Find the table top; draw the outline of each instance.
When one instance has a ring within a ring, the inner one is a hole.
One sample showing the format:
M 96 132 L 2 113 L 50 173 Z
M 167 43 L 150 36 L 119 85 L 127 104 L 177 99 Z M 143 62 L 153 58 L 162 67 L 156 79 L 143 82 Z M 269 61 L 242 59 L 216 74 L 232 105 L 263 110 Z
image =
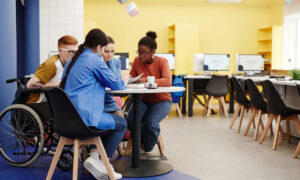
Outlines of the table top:
M 234 76 L 238 79 L 244 80 L 248 79 L 252 79 L 255 82 L 260 82 L 265 80 L 269 80 L 275 84 L 282 85 L 295 86 L 300 85 L 300 80 L 293 80 L 289 77 L 282 78 L 286 80 L 279 80 L 275 78 L 269 78 L 269 76 L 260 76 L 262 77 L 256 76 L 252 77 L 250 76 Z
M 210 79 L 211 77 L 211 75 L 185 75 L 184 78 L 187 79 Z
M 122 90 L 113 90 L 107 89 L 106 91 L 110 93 L 127 94 L 140 94 L 157 93 L 174 92 L 186 91 L 184 87 L 171 86 L 169 87 L 159 87 L 155 89 L 139 88 L 129 88 Z

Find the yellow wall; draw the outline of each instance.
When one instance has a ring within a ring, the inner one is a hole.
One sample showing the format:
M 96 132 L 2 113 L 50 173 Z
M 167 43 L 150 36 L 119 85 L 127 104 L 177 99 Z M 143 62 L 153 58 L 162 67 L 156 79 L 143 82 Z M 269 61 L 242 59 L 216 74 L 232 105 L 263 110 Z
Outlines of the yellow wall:
M 133 61 L 136 54 L 138 40 L 149 30 L 154 30 L 159 34 L 157 39 L 158 45 L 157 52 L 165 53 L 168 52 L 168 26 L 178 23 L 190 23 L 199 25 L 199 52 L 208 53 L 229 53 L 231 56 L 231 68 L 235 73 L 235 55 L 238 53 L 257 53 L 257 29 L 265 26 L 282 24 L 282 12 L 276 12 L 282 10 L 283 2 L 273 6 L 271 2 L 280 0 L 245 0 L 241 3 L 236 4 L 208 3 L 204 0 L 134 0 L 141 13 L 133 18 L 128 15 L 125 8 L 129 3 L 123 6 L 115 0 L 85 0 L 84 11 L 85 35 L 91 28 L 96 27 L 100 28 L 115 39 L 117 47 L 116 51 L 121 52 L 130 52 L 130 61 Z M 176 61 L 176 66 L 184 65 L 187 63 L 193 67 L 193 59 L 188 59 L 187 61 L 181 62 Z M 190 70 L 194 68 L 189 68 L 188 74 L 194 74 Z

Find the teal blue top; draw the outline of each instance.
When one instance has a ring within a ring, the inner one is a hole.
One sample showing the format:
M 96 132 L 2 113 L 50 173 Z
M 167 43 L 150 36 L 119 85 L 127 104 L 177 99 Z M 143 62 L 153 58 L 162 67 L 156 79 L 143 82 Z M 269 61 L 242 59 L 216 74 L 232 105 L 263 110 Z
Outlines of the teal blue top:
M 119 90 L 126 89 L 126 85 L 121 79 L 116 77 L 108 66 L 102 58 L 102 57 L 92 52 L 90 49 L 86 48 L 78 58 L 75 63 L 72 67 L 68 75 L 65 86 L 65 91 L 68 95 L 79 113 L 81 117 L 87 126 L 94 126 L 100 129 L 114 129 L 115 125 L 114 120 L 110 114 L 103 111 L 104 109 L 105 87 L 109 87 L 113 90 Z M 71 60 L 65 66 L 63 75 L 64 77 L 65 72 L 71 61 Z

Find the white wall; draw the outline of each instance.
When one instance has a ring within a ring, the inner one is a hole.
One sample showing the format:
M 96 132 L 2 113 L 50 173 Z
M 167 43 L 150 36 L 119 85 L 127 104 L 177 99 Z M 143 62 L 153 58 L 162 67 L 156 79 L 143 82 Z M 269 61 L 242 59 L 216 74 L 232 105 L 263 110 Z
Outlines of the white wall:
M 79 43 L 83 43 L 83 18 L 84 0 L 40 0 L 40 64 L 49 57 L 50 51 L 57 51 L 57 40 L 61 37 L 65 35 L 72 35 L 78 39 Z

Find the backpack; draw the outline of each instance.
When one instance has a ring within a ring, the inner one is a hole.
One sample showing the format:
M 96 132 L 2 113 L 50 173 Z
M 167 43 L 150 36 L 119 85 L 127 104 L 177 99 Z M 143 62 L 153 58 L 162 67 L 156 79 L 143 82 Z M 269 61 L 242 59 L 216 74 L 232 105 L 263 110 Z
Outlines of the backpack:
M 184 75 L 177 75 L 173 76 L 175 77 L 172 83 L 172 86 L 183 87 L 184 87 L 183 76 Z M 172 92 L 171 94 L 172 98 L 172 102 L 174 103 L 178 103 L 180 100 L 180 99 L 183 95 L 184 91 L 179 91 L 181 92 Z

